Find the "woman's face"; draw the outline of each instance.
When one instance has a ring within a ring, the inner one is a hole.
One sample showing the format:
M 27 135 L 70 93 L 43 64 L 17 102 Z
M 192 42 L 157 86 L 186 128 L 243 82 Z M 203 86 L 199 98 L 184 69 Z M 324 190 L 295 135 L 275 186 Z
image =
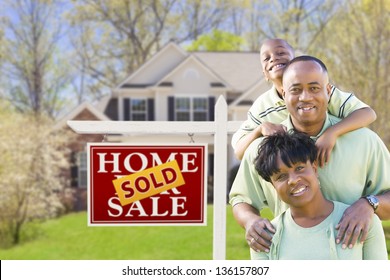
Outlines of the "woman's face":
M 271 176 L 271 181 L 275 188 L 279 196 L 283 201 L 291 206 L 299 207 L 305 205 L 311 201 L 320 188 L 318 178 L 317 167 L 316 163 L 312 163 L 308 160 L 307 162 L 299 162 L 289 167 L 279 157 L 277 162 L 279 171 Z

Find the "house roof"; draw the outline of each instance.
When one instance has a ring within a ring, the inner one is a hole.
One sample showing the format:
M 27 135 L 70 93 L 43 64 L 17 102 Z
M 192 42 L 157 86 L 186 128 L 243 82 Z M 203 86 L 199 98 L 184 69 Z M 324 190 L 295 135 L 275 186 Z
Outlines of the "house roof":
M 236 91 L 243 92 L 251 87 L 258 82 L 263 79 L 261 72 L 261 68 L 259 58 L 259 54 L 256 52 L 194 52 L 193 54 L 203 62 L 208 67 L 224 80 L 228 82 Z
M 231 87 L 230 83 L 229 82 L 225 80 L 214 71 L 209 67 L 201 60 L 196 56 L 192 55 L 190 55 L 183 61 L 179 64 L 170 72 L 157 83 L 158 84 L 164 83 L 165 80 L 169 80 L 169 78 L 181 69 L 187 65 L 193 63 L 197 64 L 201 67 L 212 77 L 219 82 L 215 82 L 222 85 L 223 85 L 227 87 Z
M 138 69 L 117 86 L 117 88 L 130 87 L 142 87 L 155 86 L 167 77 L 183 64 L 183 61 L 191 57 L 195 57 L 198 60 L 212 73 L 224 82 L 234 91 L 239 92 L 243 92 L 247 90 L 262 79 L 261 69 L 258 52 L 187 52 L 173 42 L 170 42 Z M 156 67 L 157 64 L 164 65 L 166 67 Z M 160 71 L 165 69 L 165 73 Z
M 101 120 L 103 121 L 110 120 L 106 115 L 94 107 L 94 106 L 87 102 L 83 102 L 83 103 L 77 106 L 67 114 L 60 119 L 56 124 L 54 128 L 55 129 L 60 129 L 66 126 L 68 120 L 73 120 L 81 113 L 85 110 L 89 111 L 91 114 L 95 116 L 97 120 Z

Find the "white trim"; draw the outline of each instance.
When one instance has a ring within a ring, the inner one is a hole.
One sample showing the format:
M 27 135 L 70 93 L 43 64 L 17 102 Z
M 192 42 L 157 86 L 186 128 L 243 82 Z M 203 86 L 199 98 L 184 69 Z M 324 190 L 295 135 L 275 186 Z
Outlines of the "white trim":
M 107 121 L 112 120 L 109 118 L 104 114 L 98 110 L 88 102 L 83 102 L 83 103 L 79 105 L 74 109 L 71 111 L 66 115 L 60 119 L 54 127 L 54 130 L 64 128 L 67 123 L 68 120 L 72 120 L 84 110 L 86 109 L 92 113 L 98 120 L 103 121 Z
M 265 79 L 263 78 L 257 82 L 253 85 L 246 91 L 237 98 L 231 103 L 230 103 L 229 107 L 231 108 L 232 107 L 238 106 L 239 103 L 249 96 L 260 87 L 267 83 Z M 260 93 L 259 94 L 260 96 Z
M 233 87 L 226 81 L 211 69 L 206 65 L 198 58 L 195 55 L 191 54 L 183 61 L 178 65 L 170 72 L 156 83 L 156 85 L 157 85 L 165 81 L 169 81 L 170 78 L 179 71 L 187 65 L 192 62 L 196 63 L 198 65 L 203 69 L 212 77 L 226 85 L 226 90 L 231 90 Z
M 173 42 L 169 42 L 169 43 L 154 55 L 148 60 L 139 68 L 128 77 L 114 89 L 118 89 L 122 87 L 123 85 L 128 83 L 142 71 L 155 61 L 158 57 L 162 56 L 164 52 L 166 52 L 169 48 L 173 48 L 177 50 L 181 56 L 183 54 L 183 58 L 189 54 L 186 52 L 175 43 Z

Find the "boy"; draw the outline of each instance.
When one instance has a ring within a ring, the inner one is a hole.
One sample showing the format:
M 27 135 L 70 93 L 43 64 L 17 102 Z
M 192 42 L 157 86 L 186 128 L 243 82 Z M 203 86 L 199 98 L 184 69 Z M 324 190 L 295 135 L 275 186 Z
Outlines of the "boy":
M 233 136 L 232 143 L 237 158 L 241 160 L 246 149 L 252 141 L 262 136 L 266 136 L 285 129 L 280 123 L 286 119 L 288 114 L 283 98 L 281 97 L 282 89 L 282 79 L 285 68 L 294 57 L 294 50 L 287 42 L 281 39 L 269 39 L 263 43 L 260 52 L 260 57 L 264 75 L 267 80 L 272 82 L 273 86 L 270 90 L 259 96 L 253 104 L 248 113 L 248 118 Z M 329 128 L 316 142 L 318 149 L 318 161 L 320 168 L 329 161 L 330 154 L 336 142 L 337 137 L 350 131 L 367 126 L 377 119 L 374 110 L 350 93 L 343 92 L 332 85 L 331 97 L 328 106 L 329 113 L 343 120 Z

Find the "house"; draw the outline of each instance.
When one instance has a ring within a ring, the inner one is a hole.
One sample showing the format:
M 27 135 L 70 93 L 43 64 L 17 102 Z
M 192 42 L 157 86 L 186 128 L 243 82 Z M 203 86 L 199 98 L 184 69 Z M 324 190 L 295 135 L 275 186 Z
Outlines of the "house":
M 187 52 L 171 41 L 143 65 L 115 88 L 111 89 L 111 94 L 95 105 L 84 103 L 73 110 L 59 122 L 58 126 L 66 126 L 66 120 L 113 120 L 136 121 L 214 121 L 214 107 L 216 99 L 221 95 L 228 101 L 228 120 L 245 120 L 248 109 L 259 94 L 267 90 L 271 86 L 263 79 L 258 52 Z M 209 157 L 209 174 L 213 174 L 213 150 L 214 144 L 212 135 L 159 135 L 155 137 L 149 135 L 108 135 L 106 140 L 116 142 L 143 143 L 187 143 L 193 141 L 200 143 L 208 143 Z M 71 148 L 73 152 L 72 163 L 73 167 L 70 175 L 72 179 L 72 186 L 81 191 L 86 189 L 86 161 L 85 146 L 87 142 L 102 141 L 103 135 L 79 135 L 76 143 L 72 144 Z M 229 145 L 228 164 L 228 171 L 239 163 Z

